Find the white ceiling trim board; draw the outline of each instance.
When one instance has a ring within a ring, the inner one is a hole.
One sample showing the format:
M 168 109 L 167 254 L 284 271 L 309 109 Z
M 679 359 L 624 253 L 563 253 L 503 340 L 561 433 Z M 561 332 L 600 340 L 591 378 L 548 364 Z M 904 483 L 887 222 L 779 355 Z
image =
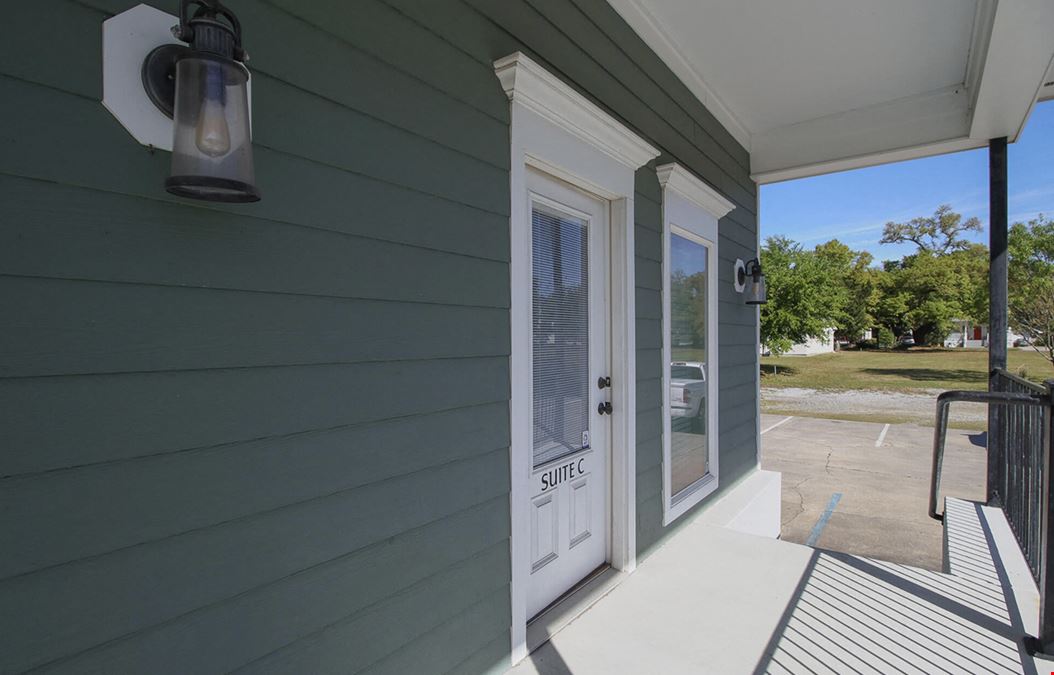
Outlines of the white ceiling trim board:
M 785 169 L 756 173 L 751 176 L 758 184 L 767 184 L 861 168 L 951 153 L 988 146 L 988 139 L 977 139 L 966 137 L 961 137 L 931 143 L 867 154 L 855 157 L 849 157 L 806 165 L 800 165 Z
M 823 3 L 805 3 L 775 12 L 764 0 L 739 0 L 743 5 L 725 5 L 717 0 L 608 0 L 611 5 L 713 115 L 749 151 L 752 177 L 762 183 L 783 180 L 984 146 L 991 137 L 1016 140 L 1036 101 L 1054 98 L 1054 0 L 983 0 L 924 3 L 859 0 L 825 9 Z M 720 55 L 740 44 L 749 58 L 744 63 Z M 888 34 L 888 41 L 864 30 L 868 16 Z M 934 42 L 919 41 L 919 31 L 930 31 L 939 26 Z M 863 43 L 846 42 L 845 35 L 867 36 Z M 886 67 L 882 56 L 897 55 Z M 822 45 L 838 47 L 827 54 Z M 795 30 L 784 30 L 791 18 Z
M 969 133 L 968 95 L 962 85 L 777 128 L 754 136 L 754 151 L 752 155 L 752 176 L 756 179 L 794 167 L 819 167 L 831 162 L 849 158 L 858 158 L 916 145 L 923 145 L 952 138 L 967 137 Z
M 1019 0 L 999 2 L 996 8 L 990 39 L 973 114 L 970 137 L 985 139 L 1006 136 L 1010 142 L 1015 141 L 1029 115 L 1042 86 L 1054 53 L 1054 3 L 1049 0 Z
M 964 78 L 964 82 L 970 97 L 970 111 L 974 110 L 990 42 L 996 6 L 996 0 L 977 0 L 977 4 L 971 36 L 970 47 Z

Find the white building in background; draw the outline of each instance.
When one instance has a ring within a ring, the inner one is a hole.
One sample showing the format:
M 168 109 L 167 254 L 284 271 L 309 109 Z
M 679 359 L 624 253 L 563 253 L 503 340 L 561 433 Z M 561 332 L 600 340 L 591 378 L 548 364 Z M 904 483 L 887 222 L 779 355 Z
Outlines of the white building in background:
M 820 354 L 831 353 L 835 352 L 835 330 L 833 327 L 825 330 L 823 334 L 820 338 L 808 338 L 804 343 L 797 343 L 791 346 L 790 350 L 780 356 L 811 356 Z M 760 348 L 760 353 L 766 356 L 770 354 L 767 348 L 762 344 Z
M 957 319 L 953 322 L 955 326 L 952 331 L 944 340 L 944 346 L 948 348 L 986 348 L 989 343 L 989 330 L 987 325 L 983 323 L 977 323 L 964 319 Z M 1007 346 L 1012 347 L 1022 336 L 1014 333 L 1008 329 L 1006 334 Z
M 835 330 L 833 327 L 825 330 L 823 334 L 820 338 L 808 338 L 806 342 L 792 345 L 790 350 L 785 354 L 792 356 L 811 356 L 819 354 L 830 353 L 835 352 Z

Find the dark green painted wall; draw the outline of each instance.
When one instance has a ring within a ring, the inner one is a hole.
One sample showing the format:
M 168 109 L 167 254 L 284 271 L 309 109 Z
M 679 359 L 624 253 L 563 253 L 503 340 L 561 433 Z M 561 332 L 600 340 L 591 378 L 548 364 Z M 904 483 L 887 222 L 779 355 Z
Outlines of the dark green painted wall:
M 746 153 L 602 0 L 314 0 L 230 0 L 243 22 L 252 59 L 256 166 L 264 201 L 249 207 L 208 206 L 174 200 L 161 190 L 169 155 L 140 148 L 101 105 L 101 21 L 135 4 L 133 0 L 43 0 L 7 7 L 10 29 L 0 43 L 0 392 L 0 673 L 34 668 L 66 672 L 476 672 L 504 666 L 508 649 L 508 106 L 490 62 L 515 50 L 527 51 L 665 151 L 659 162 L 680 161 L 738 204 L 720 224 L 721 482 L 728 486 L 755 464 L 754 313 L 731 294 L 731 262 L 755 250 L 756 201 Z M 668 534 L 661 527 L 660 192 L 652 165 L 637 173 L 638 545 L 644 556 Z M 150 3 L 173 12 L 175 1 Z

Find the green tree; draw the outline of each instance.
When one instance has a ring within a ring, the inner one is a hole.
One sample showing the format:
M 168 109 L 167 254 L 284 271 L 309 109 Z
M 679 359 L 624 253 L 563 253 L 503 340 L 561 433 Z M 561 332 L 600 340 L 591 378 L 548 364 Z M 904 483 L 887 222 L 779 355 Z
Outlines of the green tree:
M 950 205 L 945 204 L 938 207 L 933 216 L 915 218 L 905 223 L 887 222 L 880 243 L 898 243 L 911 242 L 916 244 L 920 253 L 927 253 L 942 255 L 955 251 L 969 248 L 972 244 L 961 236 L 969 231 L 978 232 L 983 230 L 981 222 L 975 217 L 964 221 L 961 215 L 953 211 Z
M 987 282 L 988 260 L 987 249 L 982 245 L 972 244 L 964 248 L 941 254 L 926 249 L 905 257 L 897 265 L 887 265 L 882 285 L 882 297 L 878 304 L 877 313 L 882 324 L 899 334 L 910 330 L 919 344 L 939 345 L 953 327 L 955 319 L 985 320 L 987 316 Z
M 1032 346 L 1054 364 L 1054 222 L 1041 215 L 1028 223 L 1016 223 L 1010 228 L 1008 242 L 1009 320 L 1011 328 L 1029 338 Z
M 833 299 L 839 304 L 832 308 L 837 338 L 855 342 L 875 323 L 875 311 L 879 300 L 878 281 L 878 271 L 873 268 L 873 256 L 867 252 L 854 251 L 836 239 L 815 247 L 815 254 L 837 284 Z
M 988 312 L 988 254 L 985 246 L 969 242 L 963 234 L 983 230 L 978 218 L 964 219 L 948 205 L 941 205 L 931 217 L 919 217 L 904 223 L 888 222 L 885 227 L 881 243 L 914 243 L 918 251 L 897 261 L 887 261 L 879 287 L 880 294 L 875 313 L 881 323 L 898 334 L 910 330 L 919 344 L 939 345 L 951 330 L 956 319 L 986 321 Z
M 843 288 L 832 274 L 830 264 L 814 251 L 804 251 L 798 243 L 784 237 L 769 237 L 760 252 L 768 290 L 768 303 L 761 307 L 761 342 L 774 355 L 785 353 L 795 343 L 804 342 L 808 337 L 821 338 L 825 331 L 835 325 L 835 318 L 845 302 Z

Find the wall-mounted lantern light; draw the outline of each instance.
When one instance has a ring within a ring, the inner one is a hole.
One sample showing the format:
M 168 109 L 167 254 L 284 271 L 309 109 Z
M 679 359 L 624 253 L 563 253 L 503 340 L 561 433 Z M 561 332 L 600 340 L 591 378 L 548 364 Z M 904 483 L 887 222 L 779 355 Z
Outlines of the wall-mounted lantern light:
M 255 202 L 261 198 L 255 185 L 249 109 L 249 73 L 243 64 L 246 59 L 238 18 L 217 0 L 180 0 L 178 25 L 172 26 L 172 16 L 141 5 L 104 23 L 104 104 L 139 141 L 153 147 L 172 150 L 171 172 L 164 185 L 169 193 L 193 199 L 223 202 Z M 159 39 L 159 22 L 164 22 L 176 40 Z M 125 81 L 133 65 L 139 74 L 135 87 Z
M 736 260 L 734 268 L 734 282 L 736 291 L 744 294 L 746 305 L 758 305 L 767 303 L 767 290 L 765 276 L 762 270 L 760 260 L 756 258 L 745 263 L 740 259 Z

